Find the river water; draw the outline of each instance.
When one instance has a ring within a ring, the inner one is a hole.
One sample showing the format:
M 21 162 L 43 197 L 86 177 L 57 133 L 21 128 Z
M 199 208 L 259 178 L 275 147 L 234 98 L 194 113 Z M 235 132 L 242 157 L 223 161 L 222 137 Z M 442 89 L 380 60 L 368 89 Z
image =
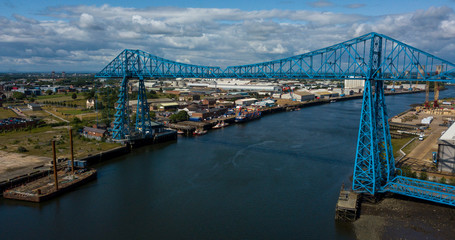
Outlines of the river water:
M 266 116 L 259 120 L 211 131 L 207 135 L 187 138 L 179 137 L 178 141 L 139 149 L 133 153 L 96 166 L 99 171 L 97 180 L 51 201 L 40 204 L 33 204 L 0 199 L 0 239 L 355 239 L 355 232 L 349 224 L 336 224 L 334 220 L 335 206 L 341 184 L 349 182 L 353 168 L 361 105 L 360 99 L 305 108 L 299 111 L 280 113 Z M 387 96 L 386 101 L 390 116 L 408 109 L 410 104 L 424 101 L 424 93 L 408 95 Z M 441 92 L 441 97 L 455 97 L 454 88 Z

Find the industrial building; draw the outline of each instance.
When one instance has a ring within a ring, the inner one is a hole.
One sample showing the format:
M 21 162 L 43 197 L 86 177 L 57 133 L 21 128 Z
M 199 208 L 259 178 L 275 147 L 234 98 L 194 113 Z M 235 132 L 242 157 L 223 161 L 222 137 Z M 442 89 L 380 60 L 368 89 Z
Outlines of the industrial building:
M 308 101 L 313 100 L 315 99 L 315 95 L 309 92 L 305 91 L 297 91 L 299 92 L 290 93 L 286 93 L 281 95 L 281 99 L 288 99 L 296 101 Z
M 450 128 L 438 139 L 438 170 L 442 172 L 449 173 L 455 173 L 455 124 L 452 124 Z
M 238 106 L 249 106 L 258 101 L 256 98 L 248 98 L 244 99 L 240 99 L 235 101 L 235 105 Z
M 339 95 L 338 93 L 329 91 L 325 89 L 318 89 L 316 90 L 312 90 L 311 93 L 315 95 L 317 98 L 322 99 L 328 99 L 334 97 L 339 97 Z
M 344 80 L 344 86 L 345 90 L 349 91 L 352 90 L 356 93 L 359 93 L 363 91 L 364 87 L 364 85 L 365 79 L 361 78 L 350 78 Z
M 232 79 L 228 81 L 219 80 L 207 82 L 208 81 L 202 82 L 191 82 L 186 85 L 189 87 L 199 87 L 229 90 L 244 91 L 278 91 L 282 88 L 276 85 L 268 83 L 269 84 L 263 83 L 255 83 L 248 80 L 240 80 Z

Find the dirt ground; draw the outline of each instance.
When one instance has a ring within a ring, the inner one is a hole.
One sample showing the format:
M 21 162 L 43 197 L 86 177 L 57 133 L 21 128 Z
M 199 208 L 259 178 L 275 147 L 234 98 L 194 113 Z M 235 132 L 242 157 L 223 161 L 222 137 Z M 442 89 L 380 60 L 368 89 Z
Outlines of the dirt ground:
M 397 195 L 391 195 L 376 204 L 366 203 L 362 203 L 361 208 L 361 214 L 359 219 L 353 223 L 357 239 L 455 239 L 455 208 L 448 206 L 440 205 Z
M 23 154 L 17 153 L 13 153 L 2 151 L 0 151 L 0 181 L 8 180 L 8 179 L 25 174 L 29 173 L 34 171 L 33 168 L 44 165 L 50 165 L 51 158 L 45 157 L 34 156 Z

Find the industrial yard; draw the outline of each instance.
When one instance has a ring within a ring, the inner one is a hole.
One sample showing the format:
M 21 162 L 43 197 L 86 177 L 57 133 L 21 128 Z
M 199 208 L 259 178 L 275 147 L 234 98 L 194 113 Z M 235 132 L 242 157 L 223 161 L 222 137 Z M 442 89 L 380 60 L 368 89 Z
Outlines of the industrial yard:
M 439 149 L 439 140 L 443 134 L 447 131 L 449 126 L 455 121 L 455 111 L 451 102 L 446 100 L 447 104 L 445 108 L 435 109 L 429 109 L 421 107 L 417 107 L 410 110 L 391 119 L 391 126 L 400 126 L 408 130 L 395 130 L 394 132 L 407 136 L 406 139 L 409 139 L 406 146 L 397 158 L 397 165 L 411 170 L 419 175 L 426 174 L 429 180 L 439 181 L 444 177 L 448 183 L 450 181 L 455 183 L 453 172 L 443 171 L 438 167 L 438 160 L 442 153 Z M 395 122 L 400 125 L 394 125 Z M 400 149 L 394 149 L 396 152 Z

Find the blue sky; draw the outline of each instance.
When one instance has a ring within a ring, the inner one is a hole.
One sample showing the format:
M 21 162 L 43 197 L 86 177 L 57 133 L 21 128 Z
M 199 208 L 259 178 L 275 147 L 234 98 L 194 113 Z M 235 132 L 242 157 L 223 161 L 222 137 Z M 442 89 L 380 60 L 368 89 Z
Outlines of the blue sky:
M 199 0 L 135 1 L 101 1 L 97 0 L 67 1 L 50 0 L 46 1 L 0 0 L 0 72 L 19 71 L 98 71 L 125 48 L 140 49 L 165 58 L 196 64 L 223 66 L 251 63 L 295 55 L 331 45 L 372 31 L 379 32 L 446 59 L 455 63 L 455 0 L 379 1 L 352 0 L 340 1 L 317 1 L 277 0 L 249 1 L 242 0 L 220 1 Z

